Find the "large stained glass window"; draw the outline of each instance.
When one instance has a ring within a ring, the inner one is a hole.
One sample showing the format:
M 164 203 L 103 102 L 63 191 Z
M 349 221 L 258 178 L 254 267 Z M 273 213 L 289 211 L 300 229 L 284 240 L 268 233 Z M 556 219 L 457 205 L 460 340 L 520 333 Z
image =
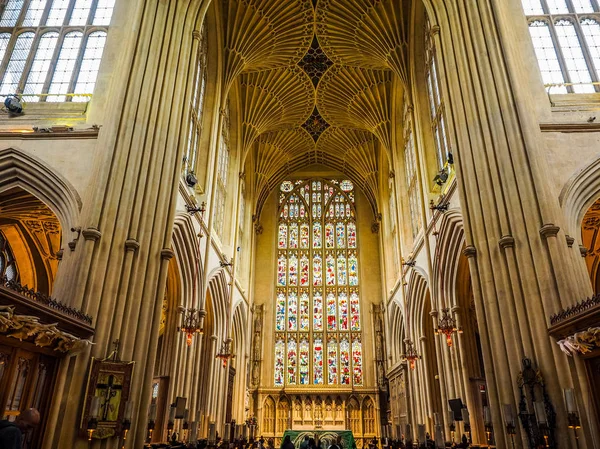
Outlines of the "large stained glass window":
M 280 186 L 277 246 L 278 250 L 275 307 L 275 386 L 296 385 L 318 385 L 359 386 L 363 384 L 363 378 L 357 232 L 354 202 L 354 185 L 349 181 L 315 179 L 308 181 L 285 181 Z

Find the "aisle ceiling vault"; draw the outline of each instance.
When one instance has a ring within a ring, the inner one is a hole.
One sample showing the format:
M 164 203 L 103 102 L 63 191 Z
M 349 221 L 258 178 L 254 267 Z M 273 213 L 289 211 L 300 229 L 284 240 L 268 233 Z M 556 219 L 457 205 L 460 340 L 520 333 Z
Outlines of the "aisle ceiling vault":
M 288 176 L 311 165 L 320 164 L 345 174 L 361 188 L 370 202 L 373 212 L 377 214 L 379 150 L 390 157 L 392 146 L 391 105 L 392 83 L 396 76 L 403 84 L 407 84 L 407 27 L 410 1 L 397 0 L 221 0 L 225 26 L 225 96 L 235 82 L 239 82 L 242 131 L 241 143 L 244 159 L 255 172 L 256 213 L 258 217 L 270 192 Z

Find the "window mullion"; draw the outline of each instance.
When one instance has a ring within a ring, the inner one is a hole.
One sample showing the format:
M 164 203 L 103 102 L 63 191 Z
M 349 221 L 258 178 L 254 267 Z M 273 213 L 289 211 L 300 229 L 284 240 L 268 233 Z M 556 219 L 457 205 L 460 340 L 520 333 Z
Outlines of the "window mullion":
M 590 76 L 592 82 L 599 82 L 596 69 L 594 65 L 593 59 L 588 47 L 586 39 L 582 29 L 581 28 L 581 24 L 579 19 L 577 19 L 574 24 L 575 31 L 586 62 Z M 592 85 L 592 86 L 596 92 L 600 91 L 600 85 Z
M 84 34 L 81 41 L 80 46 L 79 53 L 75 64 L 73 70 L 67 94 L 75 92 L 75 87 L 81 70 L 82 62 L 87 46 L 90 34 L 85 34 L 85 27 L 83 31 Z M 69 102 L 73 101 L 74 96 L 66 96 L 65 101 Z
M 60 30 L 53 56 L 51 60 L 44 84 L 42 90 L 42 94 L 48 94 L 50 85 L 55 72 L 57 63 L 64 40 L 66 34 L 67 34 L 64 30 Z M 39 101 L 47 101 L 48 96 L 41 96 Z
M 18 19 L 17 19 L 15 27 L 14 26 L 15 32 L 17 28 L 22 27 L 22 24 L 25 18 L 27 12 L 29 8 L 31 1 L 32 0 L 25 0 L 21 9 Z
M 572 83 L 571 79 L 566 62 L 564 57 L 563 50 L 557 35 L 555 28 L 554 20 L 561 20 L 559 19 L 554 19 L 549 21 L 549 30 L 552 40 L 557 56 L 560 67 L 563 74 L 564 82 L 567 83 Z M 571 93 L 575 92 L 572 85 L 567 85 L 567 92 Z
M 546 0 L 540 0 L 542 7 L 543 11 L 544 9 L 545 14 L 550 14 L 550 9 L 548 5 Z
M 34 59 L 40 44 L 41 38 L 41 34 L 37 31 L 34 36 L 34 40 L 30 49 L 28 57 L 26 62 L 24 66 L 23 72 L 16 91 L 20 94 L 24 92 L 25 85 L 30 73 Z M 25 97 L 25 101 L 27 101 L 27 97 Z
M 10 33 L 11 37 L 7 46 L 4 57 L 4 62 L 0 61 L 0 85 L 1 85 L 5 75 L 6 70 L 10 61 L 18 36 L 14 31 Z
M 46 23 L 54 0 L 46 0 L 46 4 L 41 18 L 39 23 L 39 27 L 45 26 Z

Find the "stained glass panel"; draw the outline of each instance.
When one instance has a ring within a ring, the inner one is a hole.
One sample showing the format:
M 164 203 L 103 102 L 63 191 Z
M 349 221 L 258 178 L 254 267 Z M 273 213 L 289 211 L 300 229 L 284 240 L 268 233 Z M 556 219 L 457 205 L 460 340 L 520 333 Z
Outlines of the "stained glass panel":
M 320 249 L 322 246 L 322 227 L 321 223 L 318 223 L 318 222 L 313 224 L 313 248 L 316 249 Z
M 359 331 L 361 327 L 360 320 L 360 312 L 359 297 L 357 292 L 353 291 L 350 296 L 351 316 L 351 331 Z
M 341 249 L 345 248 L 346 244 L 345 225 L 343 222 L 339 222 L 336 226 L 336 237 L 337 249 Z
M 289 248 L 292 249 L 297 249 L 298 247 L 298 224 L 296 223 L 291 223 L 289 227 Z
M 310 331 L 310 313 L 309 296 L 308 292 L 302 292 L 300 296 L 300 310 L 299 331 Z
M 340 252 L 338 256 L 337 262 L 338 286 L 345 286 L 347 283 L 347 260 L 344 253 Z
M 309 369 L 310 349 L 308 340 L 305 337 L 301 342 L 299 348 L 299 359 L 300 385 L 309 385 Z
M 346 292 L 341 292 L 338 299 L 339 303 L 338 305 L 339 317 L 339 331 L 348 331 L 348 298 Z
M 313 331 L 323 331 L 323 300 L 320 291 L 315 291 L 313 299 Z
M 352 354 L 354 385 L 362 385 L 363 381 L 362 360 L 362 347 L 360 339 L 355 339 L 352 344 Z
M 285 287 L 286 285 L 286 276 L 287 260 L 284 254 L 279 255 L 278 264 L 278 283 L 277 281 L 278 286 L 282 286 Z
M 356 232 L 356 225 L 352 222 L 348 224 L 348 248 L 352 248 L 350 249 L 356 248 L 356 243 L 357 239 Z
M 322 284 L 322 259 L 320 255 L 316 254 L 313 258 L 313 285 L 316 286 L 321 286 Z
M 298 300 L 297 294 L 294 292 L 290 292 L 288 298 L 288 331 L 296 331 L 297 329 Z
M 347 339 L 345 337 L 340 343 L 340 383 L 344 385 L 349 385 L 351 377 L 350 364 L 350 345 Z
M 334 225 L 331 223 L 327 223 L 325 227 L 325 239 L 326 245 L 324 246 L 328 249 L 334 248 L 335 246 L 335 236 Z
M 313 352 L 314 356 L 313 369 L 314 384 L 323 384 L 324 380 L 323 375 L 323 343 L 321 338 L 317 337 L 314 341 L 313 346 Z
M 349 286 L 358 286 L 358 262 L 357 258 L 356 253 L 352 252 L 349 257 L 348 260 Z
M 308 257 L 306 253 L 302 253 L 300 260 L 300 286 L 301 286 L 305 287 L 309 285 L 309 261 Z
M 337 342 L 335 339 L 331 339 L 328 343 L 327 349 L 328 359 L 327 365 L 328 367 L 328 384 L 332 385 L 338 383 L 338 353 Z
M 335 331 L 337 328 L 336 324 L 337 320 L 337 308 L 335 296 L 332 292 L 327 295 L 327 319 L 328 325 L 327 327 L 328 331 Z
M 296 384 L 297 359 L 297 345 L 295 339 L 291 338 L 288 342 L 287 361 L 287 373 L 288 377 L 287 378 L 288 384 L 292 385 Z
M 285 344 L 283 339 L 278 339 L 275 345 L 275 365 L 274 369 L 275 371 L 274 380 L 276 386 L 284 386 L 284 371 L 285 349 Z
M 279 224 L 278 239 L 278 247 L 281 249 L 285 249 L 287 246 L 287 229 L 288 231 L 287 225 L 283 224 Z
M 335 261 L 334 257 L 331 253 L 327 255 L 326 260 L 326 272 L 327 286 L 335 286 L 335 281 L 336 277 L 335 270 L 336 272 Z
M 277 297 L 276 310 L 276 331 L 285 331 L 286 311 L 286 296 L 284 293 L 280 292 Z
M 300 248 L 303 249 L 308 249 L 309 247 L 309 225 L 305 223 L 303 223 L 300 227 Z
M 298 284 L 298 259 L 296 254 L 291 254 L 289 258 L 288 264 L 289 268 L 289 276 L 288 278 L 289 282 L 289 286 L 297 286 Z

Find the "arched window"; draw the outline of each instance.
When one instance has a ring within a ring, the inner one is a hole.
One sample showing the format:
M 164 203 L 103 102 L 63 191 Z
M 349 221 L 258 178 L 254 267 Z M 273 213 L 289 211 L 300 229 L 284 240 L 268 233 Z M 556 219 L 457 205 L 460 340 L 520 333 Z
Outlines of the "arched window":
M 524 10 L 528 20 L 530 33 L 544 84 L 550 88 L 552 93 L 592 93 L 600 90 L 600 85 L 596 84 L 600 81 L 600 10 L 598 2 L 594 0 L 522 0 Z
M 441 170 L 446 164 L 450 152 L 450 147 L 447 138 L 443 97 L 440 86 L 437 56 L 437 51 L 434 39 L 434 32 L 427 17 L 426 20 L 425 38 L 426 72 L 426 83 L 428 93 L 432 132 L 435 144 L 438 167 Z
M 223 118 L 220 147 L 219 148 L 218 157 L 216 193 L 214 199 L 215 203 L 214 222 L 213 227 L 221 239 L 223 238 L 224 218 L 226 203 L 227 199 L 230 156 L 230 126 L 229 101 L 227 101 Z
M 18 281 L 18 271 L 16 262 L 14 256 L 7 240 L 2 232 L 0 232 L 0 279 L 5 279 L 9 281 Z
M 115 0 L 6 0 L 0 8 L 0 27 L 4 31 L 0 35 L 0 101 L 9 95 L 22 95 L 24 100 L 29 102 L 44 101 L 58 102 L 69 101 L 88 101 L 94 90 L 99 67 L 107 36 L 108 26 L 112 17 Z
M 197 35 L 199 39 L 195 72 L 194 85 L 194 89 L 190 104 L 190 125 L 187 145 L 184 158 L 184 168 L 185 174 L 190 173 L 195 173 L 197 161 L 199 142 L 202 132 L 202 121 L 204 109 L 208 74 L 207 67 L 207 54 L 208 46 L 207 27 L 204 23 L 201 30 Z
M 296 385 L 363 385 L 363 374 L 358 264 L 358 246 L 353 184 L 349 181 L 313 179 L 309 181 L 283 182 L 280 187 L 278 236 L 277 245 L 278 251 L 275 308 L 275 386 Z

